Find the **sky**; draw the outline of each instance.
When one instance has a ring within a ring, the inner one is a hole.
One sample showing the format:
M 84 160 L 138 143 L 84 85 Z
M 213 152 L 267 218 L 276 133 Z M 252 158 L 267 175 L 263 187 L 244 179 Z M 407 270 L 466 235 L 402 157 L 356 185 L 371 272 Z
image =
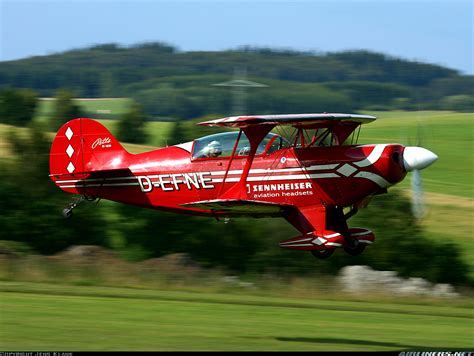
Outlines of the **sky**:
M 82 0 L 57 1 L 43 0 L 0 0 L 0 61 L 12 60 L 31 56 L 44 55 L 105 43 L 115 43 L 126 45 L 152 41 L 167 42 L 182 51 L 219 51 L 248 45 L 324 53 L 345 50 L 362 49 L 374 51 L 405 59 L 441 65 L 458 70 L 464 74 L 474 74 L 473 61 L 473 31 L 474 1 L 424 0 L 413 1 L 395 0 L 343 0 L 328 1 L 292 0 L 228 1 L 176 0 L 172 1 L 150 0 L 125 1 L 109 0 L 86 1 Z

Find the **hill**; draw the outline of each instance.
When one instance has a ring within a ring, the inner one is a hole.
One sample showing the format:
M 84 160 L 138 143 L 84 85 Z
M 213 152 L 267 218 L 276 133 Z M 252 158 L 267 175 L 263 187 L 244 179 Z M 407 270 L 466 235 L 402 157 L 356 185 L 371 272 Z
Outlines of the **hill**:
M 321 53 L 286 51 L 261 48 L 246 48 L 217 52 L 180 52 L 171 46 L 160 43 L 148 43 L 129 47 L 107 44 L 50 55 L 0 63 L 0 89 L 7 87 L 32 88 L 44 96 L 52 96 L 57 89 L 62 87 L 72 89 L 78 97 L 131 97 L 141 102 L 149 115 L 189 118 L 210 114 L 228 114 L 234 98 L 231 89 L 212 85 L 228 81 L 236 69 L 247 71 L 249 80 L 268 85 L 264 88 L 247 88 L 247 111 L 256 113 L 277 112 L 307 112 L 397 108 L 406 109 L 452 109 L 456 106 L 472 111 L 472 101 L 474 77 L 463 75 L 454 70 L 437 65 L 414 62 L 366 51 L 350 51 L 334 53 Z

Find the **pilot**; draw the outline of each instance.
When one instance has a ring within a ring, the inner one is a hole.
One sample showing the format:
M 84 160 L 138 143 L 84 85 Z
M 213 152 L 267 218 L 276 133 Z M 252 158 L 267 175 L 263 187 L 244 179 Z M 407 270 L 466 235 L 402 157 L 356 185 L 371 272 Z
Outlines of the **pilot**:
M 222 147 L 219 141 L 215 140 L 213 141 L 211 141 L 203 150 L 206 157 L 217 157 L 221 155 L 222 153 Z

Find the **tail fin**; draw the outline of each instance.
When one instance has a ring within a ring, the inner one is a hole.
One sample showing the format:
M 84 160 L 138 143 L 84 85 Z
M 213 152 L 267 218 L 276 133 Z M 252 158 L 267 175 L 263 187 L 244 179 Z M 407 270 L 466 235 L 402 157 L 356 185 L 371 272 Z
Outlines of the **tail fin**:
M 79 118 L 70 121 L 63 125 L 57 133 L 53 141 L 50 153 L 50 175 L 53 180 L 66 178 L 79 179 L 86 177 L 89 173 L 110 170 L 125 169 L 123 165 L 127 160 L 126 158 L 129 154 L 109 131 L 101 124 L 95 120 L 84 118 Z

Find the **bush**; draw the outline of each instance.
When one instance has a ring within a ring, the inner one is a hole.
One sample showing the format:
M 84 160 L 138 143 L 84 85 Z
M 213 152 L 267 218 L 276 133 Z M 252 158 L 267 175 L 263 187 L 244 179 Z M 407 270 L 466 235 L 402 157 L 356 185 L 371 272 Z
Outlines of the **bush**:
M 28 255 L 34 253 L 34 250 L 27 244 L 23 242 L 16 241 L 0 240 L 0 256 L 1 254 L 8 255 Z
M 118 131 L 117 138 L 121 141 L 132 143 L 145 143 L 147 139 L 147 136 L 145 132 L 145 117 L 141 106 L 137 103 L 133 103 L 129 111 L 122 116 L 118 124 Z
M 29 122 L 32 122 L 37 104 L 37 96 L 35 92 L 31 90 L 25 90 L 7 89 L 0 92 L 0 122 L 17 126 L 27 126 Z
M 53 114 L 50 120 L 50 129 L 53 131 L 57 131 L 62 125 L 71 120 L 76 118 L 80 118 L 82 115 L 80 108 L 73 101 L 73 94 L 66 90 L 59 90 L 56 95 L 55 99 L 54 104 Z
M 457 111 L 464 112 L 474 112 L 474 95 L 453 95 L 451 96 L 447 96 L 442 99 L 441 104 L 441 108 L 447 110 Z

